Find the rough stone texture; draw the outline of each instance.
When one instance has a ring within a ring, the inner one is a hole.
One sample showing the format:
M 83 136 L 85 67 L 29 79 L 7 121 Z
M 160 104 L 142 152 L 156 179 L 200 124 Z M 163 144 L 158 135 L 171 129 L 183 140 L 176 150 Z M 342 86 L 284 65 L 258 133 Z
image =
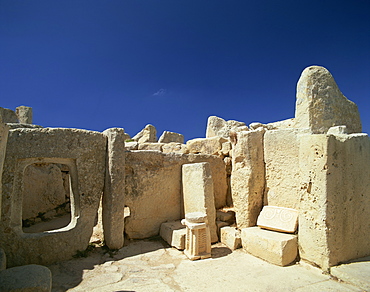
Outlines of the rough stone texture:
M 3 172 L 3 167 L 5 156 L 9 130 L 8 126 L 0 121 L 0 174 L 4 173 Z M 2 214 L 2 175 L 0 175 L 0 218 Z M 1 107 L 0 110 L 1 112 Z
M 112 128 L 104 131 L 103 133 L 108 139 L 107 145 L 106 168 L 104 191 L 102 201 L 102 219 L 105 244 L 111 249 L 118 249 L 122 247 L 124 243 L 124 217 L 125 175 L 125 136 L 124 129 L 120 128 Z
M 217 220 L 218 220 L 230 223 L 230 224 L 234 223 L 235 219 L 235 213 L 232 211 L 225 211 L 217 210 L 216 215 Z
M 245 131 L 237 133 L 237 141 L 235 145 L 233 145 L 233 156 L 232 158 L 233 166 L 231 178 L 231 187 L 232 199 L 236 216 L 237 225 L 239 229 L 256 225 L 257 219 L 263 204 L 263 196 L 265 181 L 265 172 L 263 148 L 263 142 L 264 130 L 258 130 L 254 131 Z
M 282 233 L 261 229 L 258 227 L 251 227 L 249 228 L 243 228 L 241 231 L 241 237 L 243 249 L 249 253 L 276 265 L 283 266 L 289 265 L 291 263 L 296 259 L 298 252 L 297 236 L 289 234 Z
M 140 143 L 151 142 L 157 142 L 156 132 L 156 128 L 153 125 L 149 124 L 145 126 L 145 128 L 138 133 L 133 137 L 132 136 L 132 140 L 136 141 Z
M 250 126 L 248 126 L 250 130 L 256 130 L 261 127 L 263 128 L 267 125 L 265 125 L 259 122 L 253 122 L 248 125 Z
M 160 137 L 158 141 L 160 143 L 167 143 L 174 142 L 183 144 L 184 142 L 184 137 L 182 134 L 166 131 L 164 131 Z
M 0 272 L 0 291 L 7 292 L 13 291 L 30 292 L 50 292 L 52 287 L 52 276 L 51 272 L 47 267 L 38 265 L 26 265 L 24 266 L 14 267 Z
M 232 146 L 230 142 L 229 141 L 227 142 L 222 143 L 221 150 L 221 154 L 225 156 L 232 156 Z
M 164 144 L 165 143 L 156 143 L 147 142 L 143 143 L 139 143 L 138 148 L 138 150 L 153 150 L 162 152 L 162 148 Z
M 345 126 L 337 126 L 329 128 L 328 132 L 327 133 L 328 135 L 332 134 L 333 135 L 344 134 L 348 134 L 347 127 Z
M 46 264 L 69 258 L 79 250 L 86 250 L 91 236 L 98 207 L 104 184 L 106 145 L 106 139 L 102 133 L 75 129 L 47 128 L 44 129 L 17 129 L 9 132 L 2 182 L 3 197 L 2 218 L 0 225 L 0 244 L 6 252 L 9 266 L 23 265 L 29 263 Z M 26 166 L 35 163 L 54 163 L 67 165 L 70 171 L 71 187 L 73 192 L 71 208 L 71 221 L 69 225 L 62 229 L 40 233 L 28 234 L 22 232 L 22 195 L 23 173 Z
M 39 213 L 45 213 L 66 202 L 66 192 L 64 186 L 63 175 L 60 168 L 57 164 L 49 163 L 42 164 L 32 164 L 27 166 L 24 171 L 23 180 L 23 195 L 22 220 L 37 217 Z
M 348 133 L 361 133 L 362 129 L 360 117 L 356 104 L 348 100 L 340 91 L 333 77 L 327 69 L 319 66 L 312 66 L 305 69 L 302 73 L 297 85 L 297 93 L 295 119 L 295 128 L 308 128 L 312 133 L 317 134 L 326 133 L 330 127 L 343 125 L 347 126 Z
M 298 208 L 299 206 L 300 175 L 299 170 L 299 140 L 300 134 L 304 132 L 303 130 L 293 129 L 283 129 L 277 130 L 266 131 L 264 138 L 264 156 L 266 177 L 266 181 L 264 199 L 264 205 L 270 205 L 289 208 Z
M 227 141 L 226 139 L 221 137 L 215 136 L 216 137 L 206 138 L 198 138 L 190 140 L 187 141 L 186 145 L 190 153 L 196 153 L 194 154 L 200 153 L 214 155 L 219 155 L 221 151 L 222 147 L 222 144 Z
M 300 193 L 301 197 L 298 234 L 301 258 L 314 263 L 325 270 L 341 262 L 369 255 L 370 251 L 370 243 L 369 239 L 370 229 L 368 218 L 370 218 L 370 182 L 369 178 L 370 168 L 370 144 L 369 137 L 365 134 L 352 134 L 350 135 L 309 135 L 301 137 L 300 150 L 301 188 Z
M 125 146 L 126 150 L 138 150 L 138 147 L 139 143 L 135 141 L 130 141 L 132 142 L 125 142 Z
M 38 128 L 45 128 L 39 125 L 30 124 L 18 123 L 7 123 L 8 126 L 10 130 L 16 129 L 19 128 L 29 128 L 33 129 Z
M 171 142 L 172 143 L 167 143 L 163 144 L 162 148 L 162 152 L 165 153 L 176 153 L 185 154 L 189 153 L 189 152 L 185 144 L 183 144 Z
M 184 225 L 182 225 L 181 221 L 174 221 L 170 222 L 166 222 L 161 224 L 160 231 L 160 236 L 170 245 L 180 250 L 186 249 L 185 248 L 185 243 L 186 229 Z
M 241 241 L 240 232 L 237 228 L 228 226 L 224 227 L 223 226 L 220 230 L 220 241 L 226 245 L 226 246 L 232 250 L 233 250 L 237 249 L 241 247 Z
M 1 247 L 0 249 L 0 272 L 6 269 L 6 255 L 3 249 Z
M 186 164 L 182 166 L 182 185 L 184 206 L 185 214 L 197 212 L 206 213 L 211 234 L 211 242 L 217 242 L 218 240 L 216 222 L 216 212 L 214 198 L 213 180 L 209 163 L 198 163 Z
M 33 124 L 32 123 L 33 116 L 32 107 L 22 106 L 20 106 L 16 108 L 16 114 L 18 118 L 19 123 L 29 124 Z
M 227 189 L 225 165 L 220 157 L 200 154 L 177 154 L 173 153 L 167 154 L 155 151 L 133 151 L 131 152 L 126 152 L 126 194 L 125 203 L 131 210 L 131 216 L 126 218 L 125 225 L 125 231 L 129 238 L 139 239 L 146 238 L 159 234 L 160 225 L 164 222 L 169 221 L 181 220 L 185 215 L 183 207 L 182 190 L 181 180 L 182 172 L 181 168 L 183 164 L 190 163 L 209 162 L 212 174 L 214 186 L 214 195 L 216 207 L 221 209 L 226 203 L 226 195 Z
M 281 120 L 283 121 L 272 122 L 265 125 L 266 129 L 269 130 L 285 129 L 288 128 L 294 128 L 295 124 L 295 122 L 294 118 L 290 118 L 292 119 Z
M 0 107 L 0 122 L 5 123 L 18 123 L 18 118 L 14 111 L 10 109 Z
M 248 129 L 248 128 L 244 122 L 240 122 L 232 120 L 225 121 L 225 120 L 219 117 L 215 116 L 210 116 L 208 119 L 206 133 L 206 138 L 209 138 L 217 136 L 220 137 L 227 139 L 229 138 L 229 134 L 231 130 L 236 132 L 249 130 Z
M 226 227 L 224 226 L 229 226 L 229 223 L 222 221 L 217 220 L 217 218 L 216 218 L 217 234 L 220 240 L 220 232 L 221 228 Z
M 264 206 L 259 216 L 258 215 L 257 225 L 262 228 L 277 231 L 290 233 L 294 233 L 296 231 L 298 224 L 298 211 L 294 209 L 272 206 Z

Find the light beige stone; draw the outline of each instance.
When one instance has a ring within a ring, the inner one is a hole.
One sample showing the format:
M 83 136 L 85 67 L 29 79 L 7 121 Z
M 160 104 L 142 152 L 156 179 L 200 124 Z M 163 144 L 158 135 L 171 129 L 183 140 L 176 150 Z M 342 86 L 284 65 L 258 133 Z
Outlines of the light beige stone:
M 161 224 L 160 231 L 160 236 L 170 245 L 180 250 L 181 250 L 185 249 L 185 245 L 186 229 L 184 225 L 182 225 L 181 221 L 174 221 L 170 222 L 166 222 Z
M 262 228 L 270 230 L 278 231 L 282 232 L 293 233 L 297 230 L 298 222 L 298 211 L 294 209 L 281 207 L 271 206 L 264 206 L 257 220 L 257 225 Z
M 18 118 L 14 111 L 10 109 L 0 107 L 0 122 L 5 123 L 18 123 Z
M 174 153 L 185 154 L 189 153 L 189 152 L 185 144 L 178 143 L 172 142 L 168 143 L 166 143 L 162 145 L 162 152 L 165 153 Z
M 32 123 L 33 116 L 32 107 L 22 106 L 20 106 L 16 108 L 16 114 L 18 118 L 19 123 L 29 124 L 33 124 Z
M 326 133 L 329 135 L 333 135 L 348 134 L 347 127 L 345 126 L 337 126 L 329 128 L 328 132 Z
M 261 229 L 258 227 L 251 227 L 247 228 L 243 228 L 241 231 L 241 237 L 243 249 L 247 252 L 251 254 L 267 261 L 274 264 L 281 266 L 285 266 L 290 264 L 296 259 L 298 252 L 297 236 L 289 234 L 281 233 L 273 231 Z
M 223 143 L 222 142 L 221 153 L 222 155 L 226 156 L 232 156 L 232 147 L 230 142 L 228 141 Z M 230 154 L 231 152 L 231 155 Z
M 143 143 L 139 143 L 138 146 L 138 150 L 149 150 L 162 151 L 162 146 L 163 148 L 164 143 L 154 143 L 147 142 Z
M 186 145 L 190 153 L 196 153 L 194 154 L 200 153 L 214 155 L 219 155 L 222 148 L 222 144 L 227 141 L 226 139 L 221 137 L 215 136 L 216 137 L 206 138 L 198 138 L 187 141 Z
M 134 150 L 138 150 L 138 147 L 139 143 L 135 141 L 130 141 L 132 142 L 125 142 L 125 146 L 126 150 L 130 150 L 128 151 Z
M 26 265 L 24 266 L 14 267 L 0 272 L 0 291 L 6 291 L 39 292 L 50 292 L 52 287 L 52 278 L 51 271 L 47 267 L 38 265 Z
M 215 136 L 226 138 L 224 139 L 229 139 L 229 135 L 230 131 L 234 131 L 236 132 L 249 130 L 248 129 L 244 122 L 240 122 L 233 120 L 231 120 L 227 121 L 219 117 L 215 116 L 210 116 L 208 119 L 206 133 L 206 138 L 217 137 Z
M 153 125 L 149 124 L 145 126 L 145 128 L 138 133 L 133 137 L 132 136 L 132 140 L 136 141 L 140 143 L 151 142 L 157 142 L 156 132 L 156 128 Z
M 29 263 L 46 264 L 70 258 L 78 250 L 86 250 L 91 236 L 98 207 L 104 184 L 106 145 L 106 139 L 101 133 L 83 130 L 58 128 L 32 129 L 20 128 L 9 132 L 2 179 L 3 211 L 0 227 L 0 244 L 7 253 L 7 260 L 10 267 Z M 22 232 L 22 208 L 23 194 L 22 187 L 25 167 L 36 163 L 40 164 L 47 163 L 53 163 L 67 165 L 70 171 L 71 185 L 71 222 L 64 228 L 40 233 L 28 234 Z
M 238 229 L 256 225 L 257 219 L 263 205 L 263 194 L 265 182 L 265 172 L 263 148 L 263 142 L 264 130 L 257 130 L 255 131 L 245 131 L 237 133 L 237 141 L 233 148 L 233 166 L 231 178 L 231 189 L 232 199 L 236 216 L 236 220 Z
M 168 131 L 164 131 L 160 137 L 158 141 L 160 143 L 167 143 L 174 142 L 183 144 L 184 142 L 184 136 L 181 134 L 173 132 Z
M 102 219 L 105 244 L 111 249 L 120 249 L 124 243 L 124 210 L 125 204 L 124 202 L 125 190 L 125 136 L 124 129 L 120 128 L 112 128 L 104 131 L 103 133 L 107 138 L 107 148 L 105 182 L 102 203 Z
M 263 129 L 265 126 L 265 125 L 259 122 L 252 122 L 254 123 L 250 123 L 249 126 L 248 126 L 250 130 L 257 130 L 257 129 L 262 127 Z
M 201 163 L 184 164 L 182 167 L 182 185 L 184 206 L 185 214 L 189 213 L 200 212 L 205 213 L 207 216 L 209 226 L 211 234 L 211 242 L 217 242 L 218 240 L 216 222 L 216 212 L 214 198 L 213 180 L 209 163 L 205 162 Z
M 312 66 L 305 69 L 302 73 L 297 85 L 297 93 L 295 117 L 295 128 L 308 128 L 312 133 L 317 134 L 326 133 L 330 127 L 343 125 L 347 126 L 348 133 L 361 133 L 362 129 L 360 117 L 356 104 L 346 98 L 339 89 L 333 77 L 328 70 L 323 67 L 317 66 Z
M 220 241 L 226 245 L 226 246 L 232 250 L 233 250 L 237 249 L 241 247 L 241 240 L 240 231 L 235 227 L 225 226 L 227 227 L 222 227 L 220 230 Z
M 281 120 L 283 121 L 272 122 L 265 125 L 265 128 L 268 130 L 274 130 L 281 129 L 294 128 L 295 124 L 295 122 L 294 118 L 289 118 L 291 119 Z
M 300 150 L 301 188 L 300 193 L 301 197 L 298 234 L 301 258 L 317 265 L 326 270 L 330 267 L 342 262 L 369 255 L 370 251 L 370 244 L 368 237 L 370 230 L 370 225 L 360 223 L 367 222 L 370 217 L 370 182 L 369 178 L 370 168 L 370 144 L 369 137 L 365 134 L 352 134 L 348 135 L 309 135 L 301 137 Z

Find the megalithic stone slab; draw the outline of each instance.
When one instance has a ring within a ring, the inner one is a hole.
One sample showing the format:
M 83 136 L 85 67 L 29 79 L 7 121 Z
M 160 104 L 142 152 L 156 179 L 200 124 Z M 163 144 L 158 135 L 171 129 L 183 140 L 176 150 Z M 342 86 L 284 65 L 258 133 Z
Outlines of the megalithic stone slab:
M 104 131 L 103 133 L 107 138 L 107 147 L 105 184 L 103 198 L 103 207 L 102 212 L 104 236 L 105 244 L 111 249 L 118 249 L 124 246 L 124 214 L 125 176 L 125 136 L 124 129 L 120 128 L 112 128 Z
M 20 106 L 16 108 L 16 114 L 18 118 L 19 123 L 30 124 L 32 124 L 33 116 L 33 114 L 32 107 L 22 106 Z
M 257 220 L 257 225 L 262 228 L 277 231 L 285 232 L 289 233 L 293 233 L 297 230 L 298 220 L 298 211 L 294 209 L 281 207 L 271 206 L 264 206 Z
M 216 219 L 216 212 L 214 198 L 213 180 L 212 177 L 209 163 L 205 162 L 203 163 L 184 164 L 182 167 L 182 182 L 185 214 L 196 212 L 201 212 L 206 214 L 207 216 L 211 234 L 211 242 L 218 242 Z

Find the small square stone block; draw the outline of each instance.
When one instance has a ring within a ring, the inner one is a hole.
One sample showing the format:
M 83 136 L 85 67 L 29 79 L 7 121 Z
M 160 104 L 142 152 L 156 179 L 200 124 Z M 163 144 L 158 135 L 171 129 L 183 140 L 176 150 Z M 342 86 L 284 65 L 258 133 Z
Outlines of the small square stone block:
M 186 229 L 184 225 L 182 225 L 180 221 L 174 221 L 170 222 L 166 222 L 161 224 L 160 232 L 160 236 L 170 245 L 180 250 L 184 250 L 185 249 L 185 245 Z
M 279 207 L 271 206 L 264 206 L 257 220 L 257 225 L 262 228 L 277 231 L 285 232 L 289 233 L 293 233 L 297 230 L 298 220 L 298 211 L 294 209 L 288 208 Z
M 280 266 L 284 266 L 288 265 L 293 262 L 296 258 L 298 253 L 298 241 L 296 235 L 282 233 L 261 229 L 258 227 L 250 227 L 248 228 L 243 228 L 241 231 L 241 238 L 243 249 L 247 252 L 253 255 L 269 262 Z
M 237 249 L 241 247 L 241 241 L 240 232 L 237 228 L 233 227 L 227 226 L 226 227 L 222 227 L 220 230 L 220 234 L 221 242 L 226 245 L 226 246 L 232 250 L 233 250 Z

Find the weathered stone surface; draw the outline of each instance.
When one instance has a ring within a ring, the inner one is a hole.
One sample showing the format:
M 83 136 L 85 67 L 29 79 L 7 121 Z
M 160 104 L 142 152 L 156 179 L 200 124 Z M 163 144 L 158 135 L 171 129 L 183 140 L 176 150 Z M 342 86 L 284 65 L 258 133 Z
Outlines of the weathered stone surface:
M 0 249 L 0 272 L 6 269 L 6 255 L 3 249 L 1 247 Z
M 171 142 L 172 143 L 167 143 L 163 144 L 162 148 L 162 152 L 165 153 L 174 153 L 185 154 L 189 153 L 189 152 L 185 144 L 183 144 Z
M 217 233 L 217 234 L 220 240 L 220 236 L 221 228 L 222 228 L 226 226 L 229 226 L 229 223 L 222 221 L 220 221 L 216 219 Z
M 107 246 L 111 249 L 120 249 L 124 243 L 124 216 L 125 174 L 125 136 L 124 129 L 120 128 L 112 128 L 104 131 L 103 133 L 107 138 L 108 142 L 107 145 L 106 168 L 104 191 L 102 201 L 102 219 L 104 234 L 104 239 Z
M 225 156 L 232 156 L 232 147 L 230 142 L 228 141 L 223 143 L 222 144 L 220 153 Z
M 52 287 L 52 278 L 51 271 L 47 267 L 38 265 L 26 265 L 24 266 L 14 267 L 0 272 L 0 290 L 5 292 L 10 291 L 35 292 L 50 292 Z
M 270 230 L 285 232 L 289 233 L 293 233 L 296 231 L 298 224 L 298 211 L 294 209 L 272 206 L 264 206 L 259 216 L 258 215 L 257 225 L 262 228 Z
M 215 136 L 216 137 L 206 138 L 198 138 L 187 141 L 186 145 L 190 153 L 196 153 L 194 154 L 200 153 L 214 155 L 219 155 L 222 148 L 222 144 L 227 141 L 226 139 L 221 137 Z
M 184 136 L 181 134 L 173 132 L 168 131 L 164 131 L 160 137 L 158 141 L 160 143 L 167 143 L 174 142 L 183 144 L 184 142 Z
M 292 119 L 281 120 L 283 121 L 272 122 L 265 125 L 265 128 L 268 130 L 274 130 L 281 129 L 294 128 L 295 124 L 295 122 L 294 118 L 290 118 Z
M 16 129 L 19 128 L 29 128 L 33 129 L 38 128 L 43 128 L 42 126 L 38 125 L 31 124 L 19 123 L 7 123 L 8 126 L 10 130 Z
M 18 118 L 14 111 L 10 109 L 0 107 L 0 122 L 5 123 L 18 123 Z
M 343 125 L 347 126 L 348 133 L 361 133 L 362 129 L 360 117 L 356 104 L 346 98 L 339 89 L 333 77 L 327 69 L 319 66 L 312 66 L 305 69 L 302 73 L 297 85 L 297 93 L 295 119 L 295 128 L 308 128 L 312 133 L 317 134 L 326 133 L 330 127 Z
M 206 133 L 206 138 L 209 138 L 217 136 L 227 139 L 229 138 L 229 134 L 231 130 L 236 132 L 249 130 L 248 129 L 248 128 L 244 122 L 240 122 L 232 120 L 226 121 L 223 119 L 219 117 L 215 116 L 210 116 L 208 119 Z
M 249 124 L 249 129 L 252 130 L 257 130 L 257 129 L 262 127 L 263 129 L 266 125 L 263 124 L 259 122 L 254 122 Z
M 185 243 L 186 229 L 184 225 L 182 225 L 181 221 L 174 221 L 170 222 L 166 222 L 161 224 L 160 231 L 160 236 L 170 245 L 180 250 L 186 249 L 185 248 Z
M 217 210 L 216 215 L 217 220 L 218 220 L 230 223 L 234 223 L 235 219 L 235 212 L 231 211 L 225 211 Z
M 251 254 L 267 261 L 274 264 L 281 266 L 285 266 L 291 263 L 296 259 L 298 252 L 297 236 L 289 234 L 282 233 L 261 229 L 258 227 L 250 227 L 248 228 L 243 228 L 241 231 L 241 237 L 242 245 L 244 250 Z
M 369 255 L 370 251 L 370 242 L 368 236 L 370 232 L 370 225 L 361 222 L 367 222 L 370 217 L 370 182 L 369 178 L 370 168 L 370 144 L 369 137 L 365 134 L 352 134 L 350 135 L 309 135 L 301 137 L 300 152 L 301 189 L 299 193 L 301 197 L 298 234 L 301 258 L 314 263 L 325 270 L 341 262 Z
M 329 129 L 327 133 L 329 136 L 330 134 L 333 135 L 348 134 L 347 127 L 345 126 L 337 126 L 329 128 Z
M 70 258 L 78 250 L 86 250 L 91 236 L 98 207 L 104 184 L 106 145 L 106 139 L 102 133 L 75 129 L 47 128 L 44 129 L 18 129 L 10 131 L 9 134 L 2 178 L 3 212 L 0 227 L 0 244 L 6 252 L 9 266 L 23 265 L 29 263 L 46 264 Z M 28 234 L 22 232 L 22 209 L 23 193 L 22 188 L 25 168 L 35 163 L 39 164 L 48 163 L 62 164 L 68 166 L 70 173 L 72 194 L 71 215 L 71 223 L 65 228 L 42 233 Z
M 228 226 L 227 226 L 220 229 L 220 241 L 226 245 L 226 246 L 232 250 L 233 250 L 237 249 L 241 247 L 241 241 L 240 232 L 237 228 Z
M 133 137 L 132 136 L 132 140 L 136 141 L 140 143 L 151 142 L 157 142 L 156 132 L 156 128 L 153 125 L 149 124 L 145 126 L 145 128 L 138 133 Z
M 139 143 L 138 148 L 138 150 L 149 150 L 162 151 L 162 146 L 163 148 L 164 143 L 154 143 L 147 142 L 143 143 Z
M 0 121 L 0 174 L 4 173 L 3 172 L 3 167 L 5 156 L 9 130 L 8 126 Z M 2 175 L 0 175 L 0 215 L 1 217 L 2 203 Z M 1 112 L 1 107 L 0 110 Z
M 263 147 L 263 142 L 264 130 L 257 130 L 255 131 L 245 131 L 237 133 L 237 141 L 233 148 L 233 155 L 232 159 L 233 163 L 233 168 L 231 178 L 231 187 L 232 199 L 236 216 L 236 220 L 238 229 L 256 225 L 257 219 L 263 204 L 263 194 L 265 182 L 265 173 Z
M 135 141 L 130 141 L 132 142 L 125 142 L 125 146 L 126 150 L 138 150 L 138 147 L 139 143 Z
M 33 124 L 32 123 L 33 116 L 32 107 L 22 106 L 20 106 L 16 108 L 16 113 L 19 123 L 29 124 Z
M 169 221 L 181 220 L 185 216 L 182 198 L 182 187 L 181 183 L 182 169 L 182 165 L 188 163 L 209 162 L 213 178 L 215 203 L 217 208 L 225 207 L 227 187 L 225 166 L 223 161 L 220 157 L 200 154 L 178 154 L 172 153 L 166 154 L 156 151 L 132 151 L 126 153 L 126 194 L 125 203 L 131 210 L 131 215 L 125 220 L 125 231 L 129 238 L 138 239 L 145 238 L 159 234 L 160 225 L 164 222 Z
M 182 185 L 184 206 L 185 214 L 197 212 L 206 213 L 211 234 L 211 242 L 218 242 L 216 222 L 216 212 L 214 198 L 213 180 L 209 163 L 204 163 L 200 163 L 184 164 L 182 167 Z
M 266 131 L 264 138 L 264 145 L 265 177 L 266 181 L 264 199 L 264 205 L 270 205 L 298 209 L 300 200 L 299 192 L 300 188 L 299 154 L 299 140 L 300 134 L 305 132 L 303 130 L 295 129 L 283 129 L 277 130 Z

